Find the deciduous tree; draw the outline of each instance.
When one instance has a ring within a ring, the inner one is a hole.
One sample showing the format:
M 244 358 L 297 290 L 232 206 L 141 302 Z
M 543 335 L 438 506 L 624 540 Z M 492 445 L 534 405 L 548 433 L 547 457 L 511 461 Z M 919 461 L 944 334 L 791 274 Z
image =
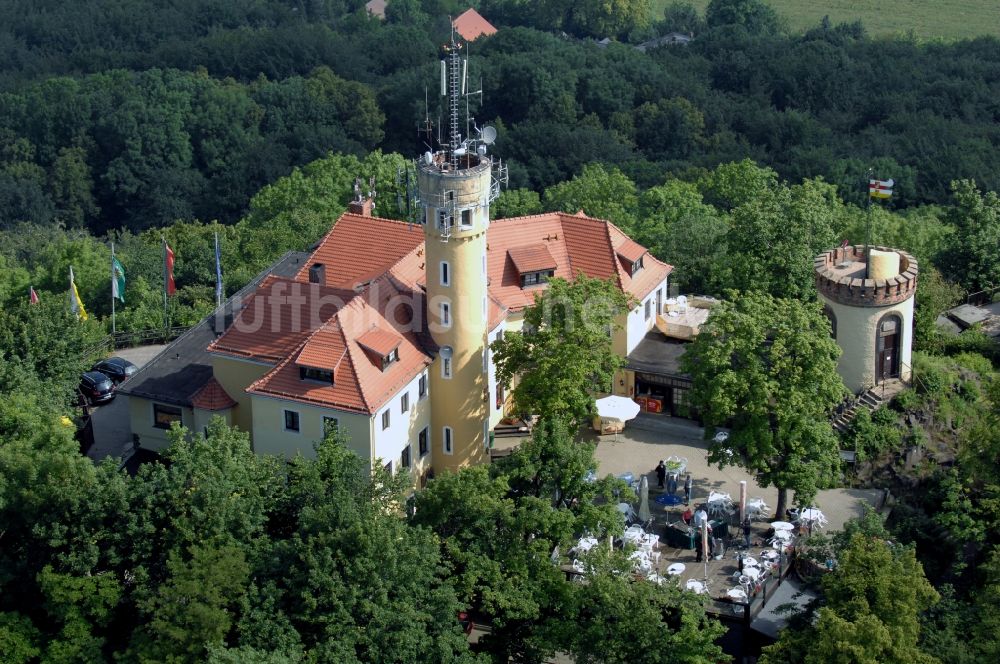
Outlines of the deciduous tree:
M 738 296 L 717 306 L 682 358 L 682 366 L 692 377 L 691 404 L 708 426 L 706 434 L 717 426 L 730 425 L 731 434 L 725 443 L 710 443 L 709 460 L 722 466 L 736 464 L 752 472 L 761 486 L 775 486 L 778 490 L 777 517 L 784 516 L 788 490 L 795 490 L 797 503 L 810 502 L 817 489 L 833 481 L 839 468 L 838 442 L 829 423 L 829 413 L 846 391 L 836 369 L 839 348 L 830 336 L 829 323 L 816 305 L 751 293 Z
M 595 392 L 608 392 L 615 373 L 622 365 L 623 359 L 613 352 L 611 333 L 620 327 L 619 317 L 627 311 L 629 299 L 613 282 L 590 278 L 581 274 L 572 282 L 557 278 L 550 281 L 546 290 L 536 296 L 535 304 L 524 311 L 524 331 L 508 333 L 492 344 L 498 381 L 506 385 L 514 385 L 513 396 L 518 411 L 566 419 L 576 425 L 586 421 L 594 414 Z

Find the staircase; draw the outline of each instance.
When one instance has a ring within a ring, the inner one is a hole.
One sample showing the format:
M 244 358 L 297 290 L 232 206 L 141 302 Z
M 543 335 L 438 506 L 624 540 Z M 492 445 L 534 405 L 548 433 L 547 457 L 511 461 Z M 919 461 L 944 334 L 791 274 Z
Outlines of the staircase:
M 493 428 L 495 438 L 508 437 L 524 437 L 530 435 L 531 429 L 531 424 L 521 419 L 517 419 L 514 423 L 509 424 L 499 423 Z
M 831 420 L 831 424 L 835 430 L 841 433 L 845 432 L 859 412 L 863 408 L 873 412 L 888 402 L 907 387 L 900 379 L 889 379 L 879 385 L 864 391 L 843 411 L 835 415 Z

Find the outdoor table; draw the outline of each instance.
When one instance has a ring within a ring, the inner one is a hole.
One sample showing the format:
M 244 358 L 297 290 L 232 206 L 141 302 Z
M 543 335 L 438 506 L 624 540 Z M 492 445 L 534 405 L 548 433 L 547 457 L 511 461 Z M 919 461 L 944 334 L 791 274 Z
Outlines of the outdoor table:
M 648 571 L 652 569 L 652 563 L 648 556 L 643 551 L 636 551 L 629 555 L 629 560 L 631 560 L 635 566 L 636 569 L 643 571 Z
M 757 560 L 751 556 L 744 556 L 743 563 L 744 567 L 756 567 L 760 565 Z
M 827 520 L 822 511 L 816 508 L 809 508 L 802 511 L 799 516 L 800 521 L 821 527 L 826 526 Z
M 626 529 L 623 535 L 623 541 L 630 543 L 637 546 L 645 535 L 645 531 L 639 526 L 631 526 Z
M 794 524 L 788 522 L 782 521 L 775 521 L 770 524 L 772 528 L 776 531 L 790 531 L 794 529 Z
M 642 536 L 638 543 L 641 548 L 650 550 L 658 548 L 660 538 L 658 535 L 646 533 Z
M 678 576 L 684 572 L 686 568 L 686 565 L 682 563 L 674 563 L 669 566 L 667 570 L 667 574 L 671 576 Z
M 739 587 L 734 587 L 727 591 L 726 596 L 741 603 L 745 603 L 747 597 L 747 593 L 743 588 Z
M 704 584 L 700 581 L 693 579 L 689 579 L 685 586 L 686 590 L 694 592 L 698 594 L 704 594 L 706 591 Z
M 593 548 L 599 543 L 597 538 L 591 537 L 582 537 L 578 542 L 576 549 L 580 552 L 586 552 Z
M 687 459 L 675 456 L 670 456 L 665 461 L 666 470 L 667 474 L 679 475 L 685 473 L 686 469 Z
M 770 562 L 777 562 L 780 556 L 778 552 L 773 549 L 761 551 L 760 557 L 765 561 Z

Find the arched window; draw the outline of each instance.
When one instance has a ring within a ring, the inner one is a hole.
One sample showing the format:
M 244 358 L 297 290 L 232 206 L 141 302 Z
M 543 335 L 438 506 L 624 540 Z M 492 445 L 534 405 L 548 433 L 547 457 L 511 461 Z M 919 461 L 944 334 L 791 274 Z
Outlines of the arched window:
M 837 338 L 837 321 L 836 316 L 832 309 L 827 305 L 825 305 L 823 311 L 824 315 L 829 319 L 831 330 L 831 336 L 835 341 Z

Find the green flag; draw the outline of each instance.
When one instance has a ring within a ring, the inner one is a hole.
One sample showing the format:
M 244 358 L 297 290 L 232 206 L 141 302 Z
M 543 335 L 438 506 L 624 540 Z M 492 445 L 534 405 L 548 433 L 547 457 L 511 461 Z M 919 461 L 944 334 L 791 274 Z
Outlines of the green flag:
M 125 278 L 125 272 L 118 259 L 112 256 L 112 297 L 118 299 L 124 303 L 124 294 L 126 281 Z

